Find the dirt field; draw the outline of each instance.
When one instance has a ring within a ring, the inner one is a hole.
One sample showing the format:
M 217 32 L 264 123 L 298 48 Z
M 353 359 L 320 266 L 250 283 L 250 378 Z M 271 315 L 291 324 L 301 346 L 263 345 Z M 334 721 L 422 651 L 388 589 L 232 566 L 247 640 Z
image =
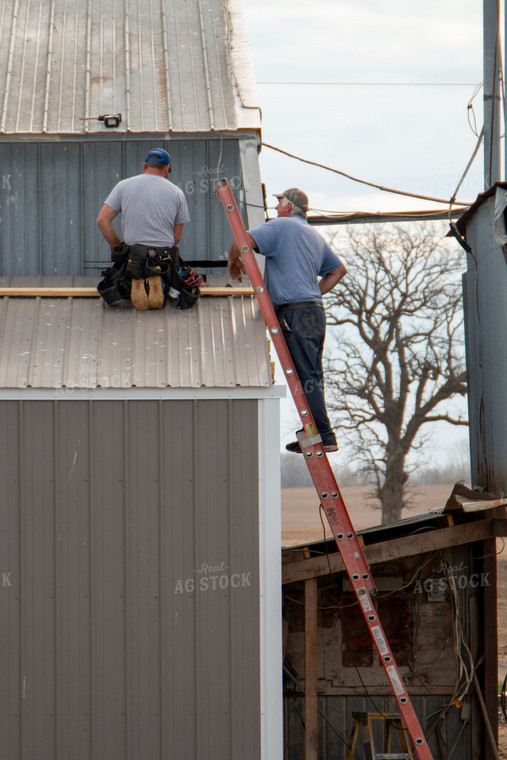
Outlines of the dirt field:
M 299 489 L 282 489 L 282 546 L 286 547 L 323 539 L 324 533 L 319 514 L 319 502 L 315 491 L 312 487 Z M 498 588 L 499 682 L 503 680 L 507 671 L 507 599 L 507 550 L 501 538 L 497 540 L 498 561 Z M 341 492 L 356 531 L 381 524 L 381 513 L 377 502 L 368 498 L 369 489 L 365 487 L 342 487 Z M 402 518 L 423 514 L 431 509 L 444 506 L 452 490 L 450 485 L 442 486 L 420 486 L 412 495 L 410 508 L 403 511 Z M 500 715 L 499 752 L 500 760 L 507 760 L 507 725 Z M 331 536 L 326 522 L 326 537 Z

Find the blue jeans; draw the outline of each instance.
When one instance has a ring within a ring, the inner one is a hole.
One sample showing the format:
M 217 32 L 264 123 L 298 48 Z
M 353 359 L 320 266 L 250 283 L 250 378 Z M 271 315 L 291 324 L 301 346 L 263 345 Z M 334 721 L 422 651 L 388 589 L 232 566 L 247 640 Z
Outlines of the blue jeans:
M 325 336 L 326 324 L 324 308 L 317 306 L 306 306 L 302 304 L 295 304 L 288 307 L 286 306 L 277 314 L 281 329 L 317 428 L 324 445 L 335 443 L 336 439 L 331 427 L 325 404 L 323 382 L 322 358 Z

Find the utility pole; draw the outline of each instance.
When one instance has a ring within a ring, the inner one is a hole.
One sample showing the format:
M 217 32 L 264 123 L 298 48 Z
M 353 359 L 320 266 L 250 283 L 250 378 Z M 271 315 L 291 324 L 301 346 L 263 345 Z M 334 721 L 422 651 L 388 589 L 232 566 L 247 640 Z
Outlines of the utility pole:
M 500 0 L 483 0 L 483 52 L 484 86 L 484 189 L 487 190 L 501 179 L 501 161 L 500 144 L 502 104 L 501 99 L 501 56 L 500 33 Z

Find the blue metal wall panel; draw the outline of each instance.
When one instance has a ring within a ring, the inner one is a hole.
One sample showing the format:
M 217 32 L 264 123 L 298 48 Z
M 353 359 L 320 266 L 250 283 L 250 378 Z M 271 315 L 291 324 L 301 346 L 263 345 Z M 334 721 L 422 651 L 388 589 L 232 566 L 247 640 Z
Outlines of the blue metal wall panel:
M 7 271 L 17 275 L 26 275 L 31 270 L 41 272 L 41 223 L 42 205 L 40 201 L 39 173 L 39 149 L 36 144 L 0 143 L 0 261 L 1 271 Z
M 0 142 L 0 276 L 73 275 L 98 274 L 109 258 L 109 248 L 96 228 L 96 217 L 106 197 L 118 180 L 141 172 L 144 157 L 149 148 L 155 145 L 165 147 L 171 154 L 174 163 L 170 179 L 184 190 L 188 202 L 191 220 L 185 227 L 180 248 L 185 260 L 223 258 L 230 245 L 231 235 L 225 215 L 213 191 L 213 183 L 218 175 L 229 178 L 239 198 L 242 180 L 237 139 L 174 139 L 170 141 L 144 138 L 137 140 L 77 141 L 28 143 Z
M 495 199 L 493 195 L 480 204 L 466 223 L 466 238 L 473 252 L 468 255 L 468 270 L 464 281 L 466 314 L 465 319 L 467 351 L 467 369 L 469 385 L 469 409 L 472 477 L 473 484 L 502 496 L 507 494 L 507 384 L 507 333 L 505 329 L 507 322 L 507 261 L 505 251 L 495 237 L 494 213 Z
M 81 207 L 83 178 L 81 177 L 80 150 L 79 144 L 73 143 L 56 144 L 49 143 L 40 145 L 38 172 L 40 213 L 40 273 L 47 275 L 58 275 L 64 273 L 66 268 L 70 268 L 71 272 L 77 274 L 81 258 L 81 247 L 76 237 L 76 231 L 81 231 Z M 30 224 L 29 216 L 25 223 Z M 31 207 L 27 207 L 27 211 L 31 212 Z

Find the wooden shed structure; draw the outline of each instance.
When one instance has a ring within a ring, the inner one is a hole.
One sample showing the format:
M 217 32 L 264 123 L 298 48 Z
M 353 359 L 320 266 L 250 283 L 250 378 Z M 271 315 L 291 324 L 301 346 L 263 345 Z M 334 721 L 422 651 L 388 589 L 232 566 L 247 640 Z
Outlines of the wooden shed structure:
M 475 493 L 461 498 L 458 488 L 444 509 L 396 523 L 358 532 L 377 587 L 376 602 L 381 622 L 435 760 L 482 760 L 495 757 L 492 747 L 497 735 L 498 704 L 497 695 L 496 537 L 507 535 L 507 500 L 474 501 Z M 380 720 L 372 721 L 377 751 L 383 751 L 383 730 L 389 724 L 381 716 L 397 712 L 395 703 L 333 540 L 284 550 L 283 568 L 284 668 L 284 760 L 363 758 L 361 737 L 352 755 L 347 755 L 356 717 L 359 713 L 380 715 Z M 403 749 L 394 730 L 391 751 L 401 753 Z

